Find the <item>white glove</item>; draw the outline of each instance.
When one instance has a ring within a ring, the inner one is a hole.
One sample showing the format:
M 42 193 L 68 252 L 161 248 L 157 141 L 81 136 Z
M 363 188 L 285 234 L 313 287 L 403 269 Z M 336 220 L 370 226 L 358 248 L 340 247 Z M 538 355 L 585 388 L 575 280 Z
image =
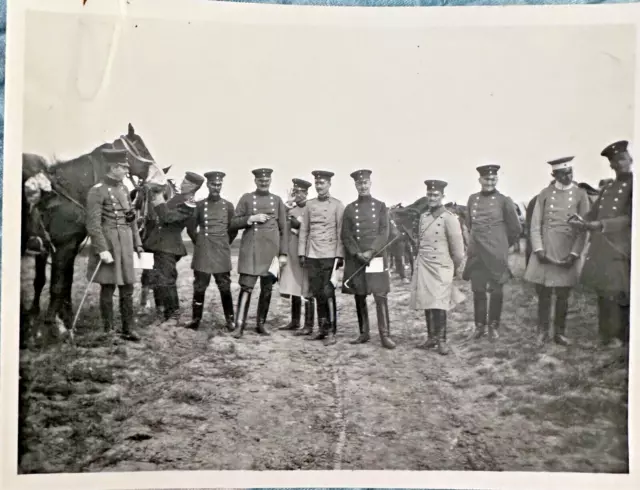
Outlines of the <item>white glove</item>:
M 111 253 L 108 251 L 102 251 L 104 252 L 100 252 L 99 256 L 102 260 L 104 263 L 109 264 L 114 262 L 114 260 Z
M 280 255 L 279 258 L 279 263 L 281 267 L 285 267 L 288 262 L 288 257 L 285 255 Z

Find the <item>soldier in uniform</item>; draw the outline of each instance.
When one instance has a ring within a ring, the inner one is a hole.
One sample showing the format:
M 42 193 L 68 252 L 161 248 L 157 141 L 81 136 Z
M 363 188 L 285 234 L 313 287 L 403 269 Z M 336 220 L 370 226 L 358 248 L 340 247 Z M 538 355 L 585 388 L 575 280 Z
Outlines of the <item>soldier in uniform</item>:
M 615 337 L 628 343 L 629 325 L 632 205 L 633 180 L 632 167 L 633 161 L 628 149 L 628 141 L 619 141 L 607 146 L 600 154 L 609 159 L 610 166 L 616 173 L 615 181 L 605 184 L 596 201 L 583 220 L 572 220 L 571 225 L 580 230 L 590 231 L 590 244 L 582 271 L 581 282 L 586 286 L 596 291 L 598 299 L 599 334 L 604 345 L 609 345 Z
M 479 338 L 484 335 L 486 327 L 489 326 L 489 338 L 497 339 L 503 304 L 503 286 L 512 277 L 508 262 L 509 248 L 515 244 L 521 233 L 521 226 L 513 201 L 496 190 L 500 165 L 484 165 L 477 167 L 481 191 L 470 196 L 467 205 L 467 227 L 470 231 L 469 244 L 467 251 L 467 261 L 463 275 L 464 280 L 470 280 L 474 296 L 475 338 Z
M 113 328 L 113 295 L 117 286 L 119 290 L 120 311 L 122 322 L 121 336 L 126 340 L 136 341 L 140 339 L 133 330 L 134 323 L 133 312 L 133 289 L 136 278 L 133 253 L 142 253 L 143 250 L 128 190 L 122 182 L 129 169 L 125 150 L 111 149 L 103 150 L 105 159 L 109 162 L 109 169 L 102 181 L 91 188 L 87 196 L 87 221 L 86 226 L 94 253 L 89 256 L 87 276 L 89 280 L 98 267 L 93 281 L 101 285 L 100 300 L 100 310 L 105 332 L 111 332 Z
M 299 260 L 294 260 L 298 256 L 299 232 L 301 225 L 301 221 L 307 202 L 308 190 L 312 184 L 302 179 L 292 178 L 294 201 L 293 206 L 288 209 L 289 240 L 288 257 L 292 257 L 282 269 L 279 284 L 280 294 L 284 297 L 291 297 L 291 322 L 280 329 L 283 330 L 298 330 L 297 334 L 303 335 L 312 333 L 314 322 L 315 299 L 309 294 L 309 281 L 307 272 L 302 266 Z M 305 298 L 305 320 L 303 329 L 299 331 L 302 306 L 302 298 Z
M 524 275 L 524 279 L 535 284 L 538 297 L 538 331 L 540 343 L 545 343 L 549 338 L 552 298 L 554 291 L 556 299 L 553 341 L 561 345 L 570 344 L 565 336 L 566 317 L 571 289 L 577 284 L 581 265 L 581 258 L 586 242 L 586 234 L 571 227 L 568 220 L 572 214 L 586 215 L 590 206 L 586 191 L 576 185 L 573 179 L 572 157 L 565 157 L 548 162 L 552 168 L 553 183 L 542 190 L 536 199 L 530 224 L 530 238 L 532 246 L 532 254 Z
M 315 185 L 317 197 L 308 201 L 301 218 L 301 222 L 298 249 L 298 254 L 301 265 L 306 269 L 309 279 L 310 294 L 316 299 L 319 327 L 319 331 L 311 340 L 324 340 L 325 345 L 336 344 L 335 336 L 337 332 L 337 313 L 335 291 L 331 278 L 335 267 L 343 267 L 343 247 L 341 238 L 342 222 L 344 210 L 342 202 L 330 195 L 331 179 L 335 173 L 327 171 L 317 170 L 312 172 L 315 179 Z
M 449 353 L 446 344 L 447 312 L 465 298 L 453 284 L 454 277 L 458 275 L 461 265 L 464 260 L 464 242 L 461 225 L 457 216 L 442 205 L 446 182 L 438 180 L 426 180 L 428 205 L 428 209 L 420 215 L 417 235 L 418 251 L 416 262 L 416 271 L 412 279 L 410 304 L 413 309 L 425 311 L 428 335 L 425 343 L 421 344 L 420 348 L 437 348 L 440 354 L 445 355 Z
M 231 202 L 221 197 L 221 190 L 225 173 L 217 171 L 211 171 L 204 174 L 209 192 L 208 197 L 197 203 L 194 219 L 187 225 L 187 231 L 194 245 L 193 257 L 191 267 L 194 272 L 192 312 L 192 321 L 187 327 L 194 330 L 199 328 L 203 313 L 203 308 L 206 290 L 209 286 L 212 274 L 218 288 L 225 317 L 227 330 L 231 331 L 234 327 L 233 299 L 231 293 L 231 278 L 230 274 L 232 267 L 230 246 L 238 234 L 238 230 L 232 230 L 231 223 L 235 211 L 234 206 Z
M 152 194 L 152 205 L 156 216 L 154 225 L 143 243 L 144 249 L 154 253 L 153 280 L 154 296 L 159 299 L 164 310 L 164 320 L 175 320 L 179 312 L 179 298 L 176 285 L 177 277 L 177 262 L 188 253 L 182 239 L 182 232 L 187 225 L 189 221 L 193 220 L 196 205 L 194 196 L 204 182 L 204 177 L 192 172 L 186 172 L 185 176 L 181 185 L 181 192 L 165 203 L 161 187 Z
M 244 330 L 253 288 L 260 277 L 260 295 L 258 305 L 256 331 L 262 335 L 271 335 L 265 324 L 269 309 L 273 285 L 276 279 L 268 272 L 274 258 L 278 257 L 281 267 L 287 264 L 288 235 L 286 209 L 283 200 L 270 192 L 272 169 L 260 168 L 252 171 L 255 177 L 256 190 L 241 197 L 236 208 L 232 223 L 232 230 L 243 230 L 238 261 L 239 282 L 241 289 L 238 300 L 233 334 L 234 338 L 240 338 Z
M 354 294 L 360 335 L 349 343 L 354 344 L 367 343 L 370 339 L 369 320 L 366 296 L 372 293 L 375 299 L 379 333 L 383 347 L 394 350 L 395 346 L 389 335 L 389 319 L 387 295 L 390 290 L 390 281 L 386 254 L 381 255 L 385 269 L 381 272 L 366 273 L 364 266 L 370 263 L 388 242 L 389 232 L 389 223 L 388 210 L 385 203 L 376 199 L 371 196 L 371 170 L 362 169 L 349 174 L 354 180 L 358 195 L 357 200 L 347 205 L 343 215 L 342 238 L 345 251 L 345 266 L 344 275 L 345 281 L 351 278 L 347 285 L 343 285 L 343 294 Z

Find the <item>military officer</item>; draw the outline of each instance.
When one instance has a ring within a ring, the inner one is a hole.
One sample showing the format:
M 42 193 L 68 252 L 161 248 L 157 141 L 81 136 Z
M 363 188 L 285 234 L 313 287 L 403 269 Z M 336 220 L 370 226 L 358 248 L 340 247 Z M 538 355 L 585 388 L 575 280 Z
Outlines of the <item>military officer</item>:
M 200 188 L 204 181 L 203 177 L 193 172 L 186 172 L 180 188 L 181 192 L 165 203 L 162 187 L 152 193 L 152 205 L 156 216 L 155 225 L 148 234 L 143 244 L 145 249 L 154 253 L 153 284 L 155 295 L 160 301 L 163 308 L 165 320 L 176 320 L 179 313 L 179 298 L 176 285 L 177 277 L 177 262 L 188 253 L 182 239 L 182 232 L 187 225 L 194 217 L 196 204 L 194 198 L 195 194 Z
M 309 280 L 307 272 L 302 266 L 299 260 L 294 260 L 298 256 L 299 232 L 301 225 L 301 219 L 307 204 L 308 189 L 313 185 L 304 179 L 292 178 L 293 188 L 292 192 L 294 199 L 293 205 L 287 211 L 289 231 L 288 257 L 292 257 L 282 269 L 279 284 L 280 294 L 284 297 L 291 297 L 291 322 L 280 329 L 283 330 L 298 330 L 297 334 L 310 334 L 314 326 L 315 300 L 309 293 Z M 304 328 L 299 331 L 303 297 L 305 301 L 305 315 Z
M 349 343 L 356 344 L 365 343 L 370 340 L 369 318 L 366 297 L 372 293 L 375 299 L 379 333 L 383 347 L 394 350 L 395 346 L 389 335 L 389 319 L 387 295 L 390 290 L 390 281 L 386 254 L 382 254 L 383 271 L 366 273 L 364 266 L 372 261 L 388 242 L 389 232 L 389 223 L 388 210 L 385 203 L 376 199 L 371 196 L 371 170 L 363 169 L 351 173 L 358 195 L 357 200 L 347 205 L 343 217 L 342 236 L 345 252 L 345 263 L 343 293 L 354 294 L 360 335 Z
M 125 150 L 115 149 L 102 150 L 105 158 L 109 165 L 109 169 L 102 181 L 91 188 L 87 196 L 87 221 L 86 226 L 94 254 L 89 255 L 87 276 L 89 281 L 97 267 L 97 273 L 92 281 L 101 285 L 100 300 L 100 311 L 105 331 L 111 332 L 113 328 L 113 295 L 117 286 L 119 290 L 120 311 L 122 322 L 121 336 L 126 340 L 138 341 L 139 337 L 133 330 L 134 323 L 133 312 L 133 288 L 136 278 L 133 261 L 133 254 L 143 250 L 128 190 L 122 182 L 129 169 Z
M 260 168 L 252 171 L 255 177 L 256 190 L 241 197 L 236 208 L 232 223 L 232 230 L 243 230 L 240 247 L 238 262 L 239 283 L 241 287 L 235 318 L 235 328 L 232 335 L 236 338 L 240 338 L 244 330 L 253 288 L 260 277 L 260 295 L 258 305 L 256 331 L 262 335 L 271 335 L 265 324 L 269 309 L 273 285 L 276 279 L 268 272 L 274 258 L 278 257 L 281 267 L 287 264 L 288 235 L 286 209 L 283 200 L 270 192 L 272 169 Z
M 301 218 L 300 235 L 298 247 L 298 254 L 300 262 L 306 270 L 309 278 L 309 285 L 310 293 L 316 300 L 319 325 L 319 332 L 310 340 L 324 340 L 325 345 L 336 344 L 335 336 L 337 332 L 337 313 L 335 291 L 331 278 L 335 268 L 343 267 L 343 246 L 341 238 L 342 223 L 344 208 L 342 202 L 330 195 L 331 180 L 335 173 L 328 171 L 316 170 L 311 173 L 315 179 L 315 186 L 317 197 L 308 201 Z
M 490 339 L 497 339 L 503 304 L 503 285 L 512 277 L 508 264 L 508 250 L 518 240 L 521 233 L 521 226 L 514 203 L 506 196 L 497 191 L 499 165 L 482 165 L 477 168 L 481 191 L 470 196 L 467 205 L 467 227 L 470 231 L 469 243 L 467 251 L 467 261 L 463 275 L 463 279 L 471 281 L 474 298 L 475 338 L 483 336 L 488 325 Z
M 209 197 L 196 203 L 196 210 L 194 218 L 187 226 L 187 231 L 194 245 L 194 249 L 191 267 L 194 272 L 192 311 L 192 321 L 187 327 L 194 330 L 199 328 L 202 317 L 206 290 L 213 275 L 220 294 L 227 330 L 231 331 L 234 327 L 233 299 L 231 293 L 231 278 L 230 274 L 232 267 L 230 246 L 239 232 L 231 228 L 231 222 L 235 211 L 234 204 L 220 196 L 225 172 L 211 171 L 204 174 L 209 192 Z
M 609 345 L 615 337 L 624 342 L 628 342 L 630 291 L 631 237 L 633 177 L 632 168 L 633 160 L 628 150 L 628 141 L 616 141 L 602 150 L 601 155 L 607 158 L 616 175 L 613 181 L 605 184 L 598 198 L 583 220 L 572 220 L 571 224 L 578 229 L 590 231 L 590 244 L 582 271 L 581 282 L 596 292 L 598 300 L 599 334 L 604 345 Z
M 553 341 L 561 345 L 569 345 L 565 335 L 566 317 L 568 309 L 568 302 L 571 290 L 578 282 L 581 260 L 586 241 L 586 233 L 571 227 L 568 220 L 573 213 L 583 216 L 588 212 L 590 205 L 587 193 L 573 181 L 573 157 L 565 157 L 548 162 L 552 169 L 553 183 L 542 190 L 536 199 L 530 224 L 530 238 L 532 246 L 532 254 L 525 272 L 524 279 L 535 284 L 538 296 L 538 330 L 540 343 L 546 342 L 549 337 L 552 298 L 554 291 L 556 299 Z
M 426 180 L 428 207 L 420 216 L 417 235 L 418 249 L 415 274 L 412 279 L 410 304 L 413 309 L 425 311 L 428 335 L 426 342 L 420 345 L 421 348 L 437 348 L 440 354 L 447 355 L 449 352 L 446 346 L 447 311 L 465 299 L 462 293 L 453 285 L 453 279 L 457 275 L 464 260 L 465 248 L 461 225 L 458 217 L 442 205 L 444 190 L 448 183 L 440 180 Z

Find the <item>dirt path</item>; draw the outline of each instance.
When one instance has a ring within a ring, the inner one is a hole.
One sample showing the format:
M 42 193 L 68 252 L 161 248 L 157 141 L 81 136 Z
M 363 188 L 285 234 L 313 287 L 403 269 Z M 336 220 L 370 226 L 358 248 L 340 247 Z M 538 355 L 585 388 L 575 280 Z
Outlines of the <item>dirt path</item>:
M 347 342 L 358 333 L 352 296 L 338 295 L 339 343 L 331 348 L 274 329 L 288 322 L 289 304 L 274 293 L 268 324 L 275 331 L 267 339 L 253 332 L 258 291 L 253 296 L 247 332 L 238 342 L 219 329 L 223 323 L 217 291 L 209 289 L 206 310 L 203 329 L 197 332 L 158 323 L 142 329 L 143 343 L 108 343 L 90 331 L 97 312 L 86 311 L 80 347 L 25 353 L 22 360 L 29 373 L 27 432 L 28 450 L 22 465 L 24 471 L 123 471 L 164 469 L 187 470 L 230 470 L 333 469 L 626 471 L 626 359 L 623 349 L 602 351 L 595 345 L 593 306 L 589 297 L 578 294 L 572 302 L 568 328 L 578 344 L 567 349 L 551 346 L 541 348 L 532 341 L 535 306 L 525 285 L 515 279 L 506 289 L 503 336 L 497 344 L 469 341 L 473 307 L 467 284 L 460 284 L 469 300 L 449 314 L 449 342 L 455 352 L 446 357 L 415 348 L 425 335 L 424 314 L 408 310 L 409 287 L 396 281 L 389 299 L 392 333 L 399 347 L 391 352 L 380 347 L 373 298 L 368 298 L 373 340 L 354 347 Z M 184 324 L 190 319 L 191 279 L 186 262 L 180 264 L 180 290 Z

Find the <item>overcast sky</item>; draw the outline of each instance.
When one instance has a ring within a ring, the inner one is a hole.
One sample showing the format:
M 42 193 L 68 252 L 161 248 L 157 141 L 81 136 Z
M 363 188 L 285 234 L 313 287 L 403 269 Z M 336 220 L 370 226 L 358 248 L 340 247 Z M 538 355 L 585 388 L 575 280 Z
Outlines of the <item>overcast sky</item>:
M 476 165 L 493 162 L 502 166 L 499 189 L 519 201 L 527 200 L 550 181 L 548 160 L 574 154 L 576 179 L 595 186 L 600 178 L 612 176 L 608 164 L 598 153 L 613 140 L 633 138 L 635 38 L 632 26 L 564 27 L 495 27 L 407 29 L 258 26 L 151 20 L 128 20 L 114 42 L 115 19 L 107 17 L 80 20 L 72 16 L 31 13 L 27 18 L 25 89 L 24 151 L 71 158 L 123 133 L 131 121 L 161 166 L 173 165 L 169 176 L 180 179 L 187 170 L 203 173 L 215 169 L 228 173 L 222 195 L 235 202 L 243 192 L 254 190 L 252 168 L 266 166 L 274 168 L 272 192 L 283 195 L 293 177 L 312 179 L 310 171 L 319 168 L 335 171 L 333 194 L 346 203 L 357 196 L 349 173 L 361 167 L 373 169 L 373 194 L 388 203 L 411 202 L 424 194 L 424 179 L 435 178 L 448 180 L 447 199 L 463 202 L 478 189 Z

